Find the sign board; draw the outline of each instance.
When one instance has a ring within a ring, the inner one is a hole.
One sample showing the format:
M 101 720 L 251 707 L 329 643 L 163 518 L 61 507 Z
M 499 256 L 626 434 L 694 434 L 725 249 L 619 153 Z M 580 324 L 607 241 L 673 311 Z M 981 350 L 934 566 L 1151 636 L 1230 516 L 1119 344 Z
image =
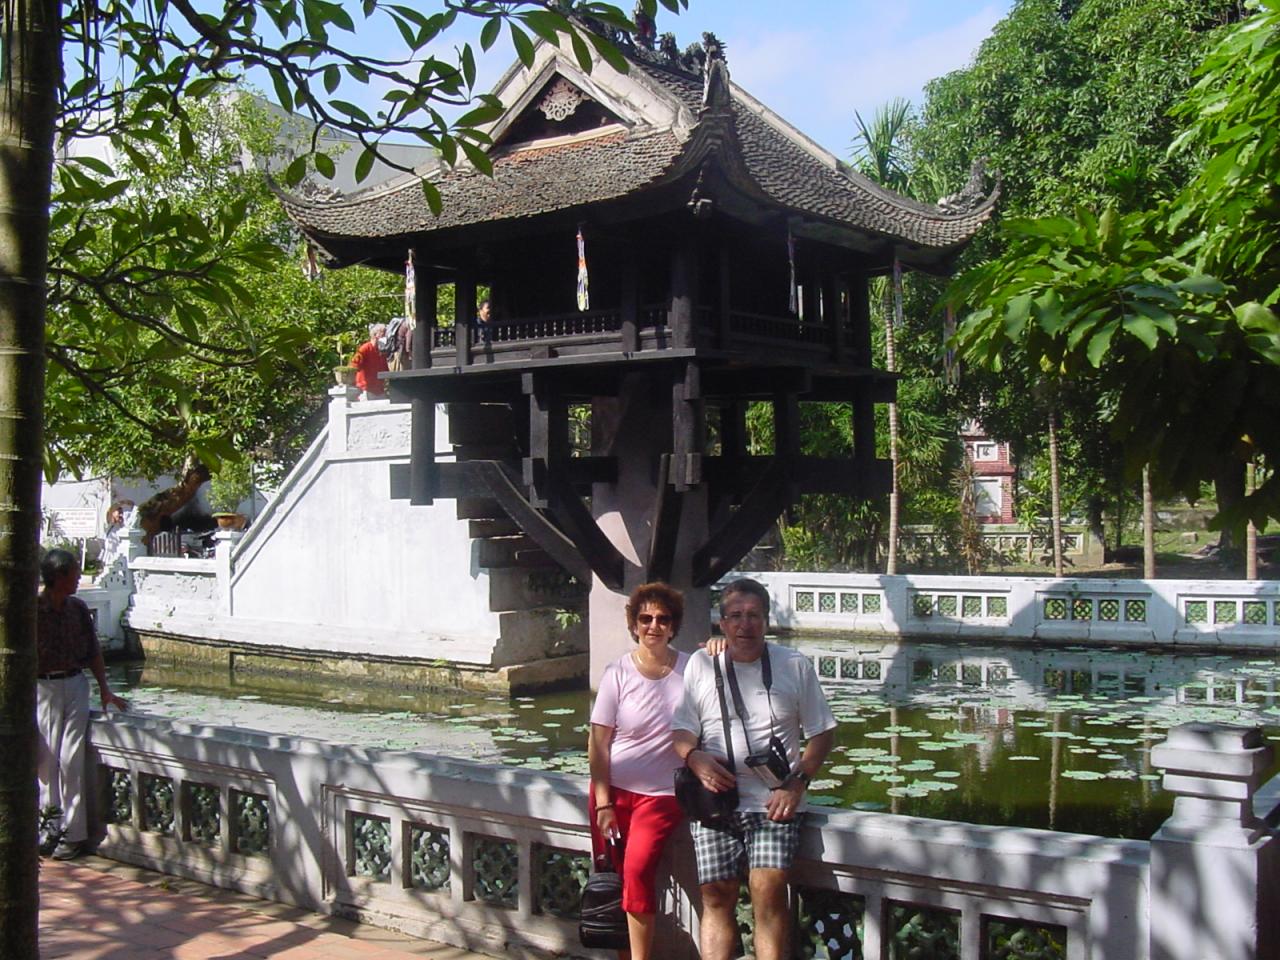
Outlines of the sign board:
M 76 539 L 92 538 L 98 536 L 99 525 L 98 510 L 93 507 L 58 507 L 50 510 L 53 516 L 52 533 L 55 538 Z

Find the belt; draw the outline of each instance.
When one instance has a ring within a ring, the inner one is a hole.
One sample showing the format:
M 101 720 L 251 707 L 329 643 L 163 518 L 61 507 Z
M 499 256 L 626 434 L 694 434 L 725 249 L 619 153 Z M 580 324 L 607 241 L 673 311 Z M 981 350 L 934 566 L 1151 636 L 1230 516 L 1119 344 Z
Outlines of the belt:
M 82 670 L 78 668 L 72 670 L 52 672 L 38 675 L 38 680 L 59 680 L 72 678 L 81 674 Z

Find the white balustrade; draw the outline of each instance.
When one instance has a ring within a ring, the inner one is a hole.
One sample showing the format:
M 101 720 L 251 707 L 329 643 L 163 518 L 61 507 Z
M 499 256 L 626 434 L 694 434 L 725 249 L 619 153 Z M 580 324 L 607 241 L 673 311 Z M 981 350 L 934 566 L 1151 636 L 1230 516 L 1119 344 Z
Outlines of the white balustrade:
M 329 913 L 344 914 L 498 956 L 580 952 L 572 915 L 589 860 L 584 777 L 361 748 L 135 716 L 96 716 L 91 728 L 92 758 L 102 783 L 94 819 L 105 836 L 99 852 L 117 859 Z M 903 955 L 926 941 L 950 946 L 934 955 L 976 960 L 992 955 L 995 942 L 1010 937 L 1051 945 L 1029 955 L 1104 960 L 1201 960 L 1205 957 L 1263 957 L 1273 929 L 1262 906 L 1275 896 L 1275 856 L 1266 822 L 1280 798 L 1280 782 L 1257 787 L 1271 754 L 1256 732 L 1190 725 L 1175 729 L 1154 755 L 1178 799 L 1174 814 L 1151 842 L 959 823 L 866 812 L 810 813 L 796 873 L 799 932 L 829 957 L 882 958 L 893 944 Z M 663 950 L 673 958 L 696 957 L 697 903 L 690 842 L 682 829 L 669 850 L 659 881 Z

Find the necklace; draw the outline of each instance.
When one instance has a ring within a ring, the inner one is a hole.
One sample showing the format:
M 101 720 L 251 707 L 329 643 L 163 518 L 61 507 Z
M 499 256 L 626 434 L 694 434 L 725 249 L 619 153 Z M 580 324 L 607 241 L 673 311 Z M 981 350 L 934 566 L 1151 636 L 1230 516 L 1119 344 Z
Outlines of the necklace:
M 648 679 L 655 680 L 662 679 L 670 673 L 674 664 L 676 657 L 675 651 L 668 649 L 662 663 L 641 658 L 639 649 L 632 652 L 632 659 L 640 673 Z

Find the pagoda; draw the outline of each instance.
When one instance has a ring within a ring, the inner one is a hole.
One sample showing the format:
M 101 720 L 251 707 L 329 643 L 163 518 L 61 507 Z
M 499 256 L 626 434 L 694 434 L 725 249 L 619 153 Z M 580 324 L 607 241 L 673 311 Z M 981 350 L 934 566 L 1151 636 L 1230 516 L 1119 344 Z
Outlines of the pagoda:
M 465 162 L 428 169 L 353 194 L 325 199 L 282 198 L 290 215 L 330 267 L 363 264 L 399 273 L 411 254 L 416 273 L 413 369 L 387 374 L 392 399 L 412 402 L 411 463 L 391 470 L 391 490 L 418 505 L 453 497 L 478 536 L 501 534 L 590 584 L 592 680 L 628 642 L 621 609 L 626 594 L 641 582 L 661 578 L 686 591 L 690 600 L 679 644 L 689 648 L 708 633 L 708 589 L 735 566 L 800 495 L 817 491 L 871 499 L 888 494 L 889 464 L 875 456 L 875 405 L 893 401 L 896 379 L 873 367 L 868 284 L 895 265 L 943 274 L 995 208 L 979 173 L 961 195 L 935 207 L 886 191 L 827 152 L 731 81 L 722 46 L 709 34 L 683 54 L 667 34 L 656 48 L 617 37 L 629 69 L 622 73 L 598 57 L 586 73 L 569 47 L 540 42 L 529 67 L 516 62 L 494 88 L 506 111 L 489 129 L 491 176 Z M 849 403 L 853 442 L 846 456 L 807 455 L 800 404 L 827 401 Z M 772 448 L 749 447 L 746 411 L 759 401 L 772 406 Z M 446 404 L 453 458 L 438 458 L 435 409 Z M 443 283 L 455 286 L 453 315 L 441 316 L 436 292 Z M 438 189 L 444 208 L 433 216 L 420 185 L 424 176 Z M 590 445 L 571 442 L 571 429 L 589 409 Z M 490 322 L 476 322 L 476 291 L 488 288 Z

